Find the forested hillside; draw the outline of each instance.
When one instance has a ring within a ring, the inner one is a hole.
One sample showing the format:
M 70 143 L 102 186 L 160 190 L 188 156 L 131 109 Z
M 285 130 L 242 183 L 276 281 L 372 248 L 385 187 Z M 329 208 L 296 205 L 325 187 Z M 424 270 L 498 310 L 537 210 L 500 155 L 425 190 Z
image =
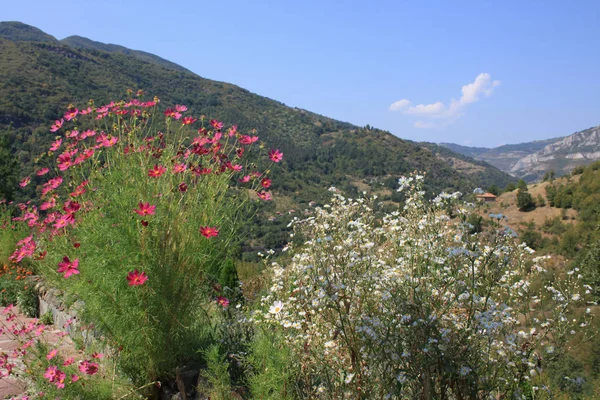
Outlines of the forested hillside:
M 158 96 L 164 105 L 185 104 L 195 113 L 222 120 L 226 124 L 237 124 L 242 131 L 256 129 L 262 140 L 282 149 L 285 155 L 284 170 L 275 183 L 279 191 L 293 196 L 296 203 L 318 200 L 329 186 L 335 185 L 351 192 L 357 187 L 349 182 L 375 177 L 378 184 L 391 177 L 390 183 L 400 175 L 416 170 L 427 171 L 427 185 L 431 190 L 453 189 L 466 190 L 492 182 L 503 188 L 512 178 L 485 164 L 474 174 L 459 172 L 447 158 L 438 158 L 431 149 L 380 130 L 361 128 L 299 109 L 251 93 L 234 85 L 204 79 L 155 56 L 133 51 L 127 54 L 121 46 L 104 45 L 81 38 L 69 38 L 61 42 L 32 27 L 17 23 L 1 23 L 0 28 L 0 131 L 7 136 L 11 149 L 18 159 L 22 176 L 32 171 L 34 158 L 55 138 L 48 131 L 49 123 L 61 115 L 70 103 L 81 105 L 93 98 L 97 103 L 124 97 L 126 88 L 142 89 L 150 96 Z M 146 60 L 140 59 L 140 54 L 146 54 Z

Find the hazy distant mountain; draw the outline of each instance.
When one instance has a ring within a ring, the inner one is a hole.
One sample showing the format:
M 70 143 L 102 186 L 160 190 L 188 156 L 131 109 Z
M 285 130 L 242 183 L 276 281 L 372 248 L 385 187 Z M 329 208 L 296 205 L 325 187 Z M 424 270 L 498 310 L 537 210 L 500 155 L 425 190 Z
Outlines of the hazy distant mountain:
M 502 170 L 530 182 L 540 179 L 548 171 L 553 170 L 559 175 L 569 174 L 575 166 L 588 164 L 600 158 L 600 126 L 580 131 L 568 136 L 510 145 L 505 145 L 494 148 L 471 147 L 448 143 L 441 143 L 440 145 L 464 155 L 488 162 Z
M 548 144 L 544 148 L 522 158 L 518 162 L 514 164 L 509 172 L 513 175 L 523 177 L 528 181 L 536 180 L 543 176 L 546 171 L 553 170 L 559 175 L 563 175 L 571 172 L 575 166 L 586 165 L 600 159 L 600 126 L 596 126 L 570 135 Z
M 441 143 L 439 144 L 461 154 L 481 160 L 485 161 L 493 165 L 506 172 L 510 172 L 513 166 L 522 158 L 542 149 L 549 144 L 561 138 L 554 138 L 540 141 L 536 141 L 518 144 L 503 145 L 495 148 L 475 147 L 464 146 L 451 143 Z

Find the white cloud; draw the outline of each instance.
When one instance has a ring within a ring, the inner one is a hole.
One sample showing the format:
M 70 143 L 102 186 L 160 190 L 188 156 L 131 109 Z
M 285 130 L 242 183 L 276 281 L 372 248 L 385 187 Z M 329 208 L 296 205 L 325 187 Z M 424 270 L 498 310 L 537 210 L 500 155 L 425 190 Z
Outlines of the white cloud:
M 393 103 L 389 106 L 389 110 L 392 111 L 399 111 L 406 107 L 410 105 L 410 101 L 406 99 L 402 99 Z
M 490 74 L 486 73 L 480 73 L 476 78 L 474 82 L 463 86 L 461 90 L 462 96 L 460 100 L 460 104 L 468 104 L 476 102 L 479 100 L 479 95 L 483 94 L 487 97 L 493 93 L 494 88 L 500 85 L 500 81 L 496 80 L 492 82 Z
M 437 102 L 429 104 L 419 104 L 411 107 L 407 107 L 412 103 L 407 99 L 403 99 L 395 102 L 389 106 L 389 111 L 400 111 L 404 114 L 408 115 L 412 115 L 435 120 L 442 120 L 442 126 L 452 123 L 459 117 L 464 114 L 466 106 L 480 100 L 482 96 L 488 97 L 492 95 L 495 88 L 500 85 L 500 81 L 492 79 L 490 73 L 480 73 L 473 82 L 462 86 L 461 91 L 461 96 L 459 100 L 451 99 L 446 107 L 442 102 Z M 440 124 L 421 120 L 414 123 L 415 128 L 438 128 Z
M 439 115 L 445 110 L 445 106 L 440 102 L 435 102 L 437 103 L 427 104 L 428 105 L 420 104 L 409 108 L 403 113 L 407 114 L 424 116 L 431 115 Z

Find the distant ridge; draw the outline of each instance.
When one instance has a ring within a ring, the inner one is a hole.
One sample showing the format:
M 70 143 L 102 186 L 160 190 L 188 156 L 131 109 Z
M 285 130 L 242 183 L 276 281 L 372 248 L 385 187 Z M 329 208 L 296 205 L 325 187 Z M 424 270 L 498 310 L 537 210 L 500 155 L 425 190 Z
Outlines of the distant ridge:
M 16 21 L 8 21 L 6 22 L 0 22 L 0 38 L 2 38 L 14 41 L 25 41 L 48 42 L 58 42 L 57 39 L 35 27 Z
M 600 125 L 574 133 L 568 136 L 515 144 L 505 145 L 494 148 L 471 147 L 448 143 L 439 143 L 443 146 L 461 154 L 485 161 L 506 172 L 530 182 L 538 180 L 548 171 L 552 170 L 559 175 L 566 175 L 575 167 L 588 164 L 600 158 Z
M 92 50 L 97 50 L 112 53 L 119 53 L 133 56 L 141 60 L 163 66 L 163 67 L 184 72 L 190 72 L 189 70 L 175 63 L 171 62 L 153 54 L 138 50 L 132 50 L 122 46 L 113 44 L 107 44 L 91 40 L 87 38 L 75 35 L 60 40 L 60 43 L 67 45 L 71 47 Z

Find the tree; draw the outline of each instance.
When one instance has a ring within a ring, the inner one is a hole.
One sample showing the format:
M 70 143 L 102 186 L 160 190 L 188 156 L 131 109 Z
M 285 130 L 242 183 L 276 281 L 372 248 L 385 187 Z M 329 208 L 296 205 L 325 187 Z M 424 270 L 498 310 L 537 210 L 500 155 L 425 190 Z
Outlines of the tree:
M 555 175 L 555 171 L 551 170 L 549 171 L 547 171 L 544 176 L 542 181 L 544 182 L 549 181 L 547 182 L 552 182 L 554 179 Z
M 519 190 L 517 194 L 517 207 L 518 207 L 520 211 L 530 211 L 536 208 L 535 202 L 533 198 L 530 193 L 526 190 Z
M 547 204 L 546 203 L 542 195 L 540 194 L 538 194 L 538 195 L 535 202 L 536 203 L 536 207 L 543 207 Z
M 517 184 L 517 188 L 520 190 L 527 190 L 527 186 L 526 182 L 522 179 L 520 179 Z
M 515 190 L 516 189 L 516 185 L 514 183 L 510 183 L 505 187 L 504 192 L 511 192 Z

